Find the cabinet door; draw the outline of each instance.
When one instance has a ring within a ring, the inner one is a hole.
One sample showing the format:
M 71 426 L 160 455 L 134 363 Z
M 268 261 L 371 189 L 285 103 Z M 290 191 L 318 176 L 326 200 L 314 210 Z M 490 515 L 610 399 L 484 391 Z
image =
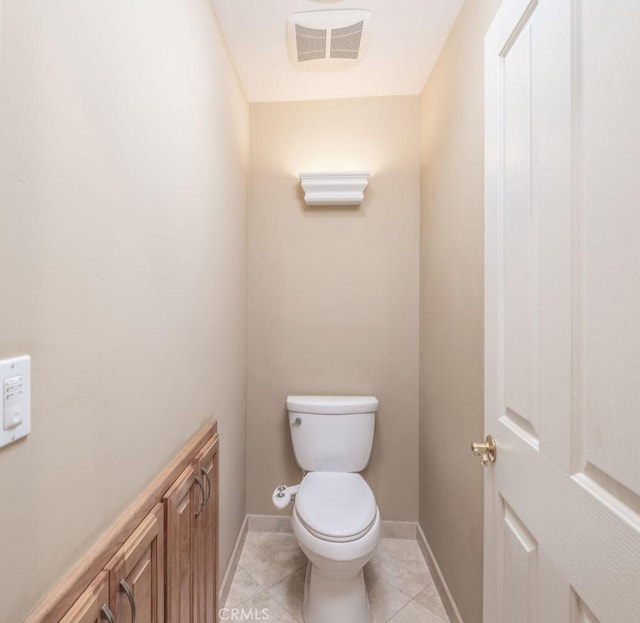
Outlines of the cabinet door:
M 110 597 L 111 608 L 117 623 L 134 623 L 134 609 L 136 623 L 164 623 L 164 512 L 162 504 L 158 504 L 144 520 L 109 563 L 106 568 L 109 573 Z
M 60 623 L 103 623 L 108 620 L 102 615 L 102 607 L 108 608 L 109 600 L 109 575 L 105 572 L 101 572 L 91 584 L 78 599 L 64 617 L 62 618 Z
M 194 492 L 195 474 L 194 466 L 185 469 L 163 498 L 165 507 L 166 543 L 165 555 L 166 561 L 165 571 L 166 577 L 166 602 L 165 615 L 166 623 L 195 623 L 194 608 L 195 601 L 193 592 L 195 537 L 195 511 L 201 507 L 200 500 L 196 501 Z
M 201 512 L 195 521 L 196 531 L 196 561 L 194 585 L 197 619 L 198 623 L 215 623 L 217 619 L 217 545 L 218 515 L 218 444 L 217 437 L 206 444 L 196 458 L 196 465 L 197 473 L 204 484 L 206 492 L 205 501 Z

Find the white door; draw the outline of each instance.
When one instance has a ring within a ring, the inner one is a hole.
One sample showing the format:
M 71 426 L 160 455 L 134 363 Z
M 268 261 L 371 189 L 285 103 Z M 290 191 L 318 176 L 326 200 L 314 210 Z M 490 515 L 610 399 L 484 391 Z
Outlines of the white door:
M 485 472 L 485 512 L 484 623 L 640 622 L 640 0 L 505 0 L 486 37 L 486 295 L 485 428 L 497 441 L 497 459 Z

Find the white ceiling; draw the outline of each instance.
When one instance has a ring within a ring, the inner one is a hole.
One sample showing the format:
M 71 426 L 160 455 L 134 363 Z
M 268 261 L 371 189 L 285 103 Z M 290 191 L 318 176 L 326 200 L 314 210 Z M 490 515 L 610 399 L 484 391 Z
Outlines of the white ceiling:
M 371 96 L 416 94 L 421 91 L 461 7 L 464 0 L 211 0 L 219 20 L 249 102 L 303 100 Z M 293 66 L 288 56 L 286 36 L 286 21 L 289 14 L 303 11 L 329 9 L 369 9 L 373 14 L 371 39 L 365 58 L 351 67 L 334 70 L 313 71 Z

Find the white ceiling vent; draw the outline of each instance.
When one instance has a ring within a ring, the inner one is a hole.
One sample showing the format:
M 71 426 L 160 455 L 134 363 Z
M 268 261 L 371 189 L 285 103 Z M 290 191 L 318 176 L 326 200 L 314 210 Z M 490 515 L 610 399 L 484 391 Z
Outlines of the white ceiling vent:
M 294 64 L 308 66 L 343 64 L 356 62 L 361 59 L 366 51 L 371 31 L 372 12 L 364 10 L 330 10 L 328 11 L 312 11 L 293 14 L 289 16 L 287 25 L 289 53 Z

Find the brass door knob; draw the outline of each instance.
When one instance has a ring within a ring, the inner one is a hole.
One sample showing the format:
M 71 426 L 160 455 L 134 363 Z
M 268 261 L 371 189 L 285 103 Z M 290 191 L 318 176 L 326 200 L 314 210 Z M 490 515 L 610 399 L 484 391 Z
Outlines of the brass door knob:
M 481 457 L 481 464 L 484 468 L 490 463 L 495 462 L 497 450 L 495 440 L 491 435 L 487 435 L 485 442 L 473 442 L 471 445 L 471 450 L 474 455 Z

